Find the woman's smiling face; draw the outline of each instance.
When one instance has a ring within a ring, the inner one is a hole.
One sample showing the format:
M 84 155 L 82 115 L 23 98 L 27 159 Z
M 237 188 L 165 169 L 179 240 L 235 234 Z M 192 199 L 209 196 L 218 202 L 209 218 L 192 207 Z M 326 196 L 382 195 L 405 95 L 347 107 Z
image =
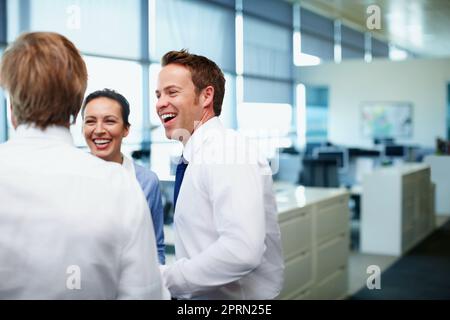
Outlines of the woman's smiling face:
M 129 128 L 125 126 L 122 114 L 121 105 L 116 101 L 112 99 L 104 97 L 100 97 L 92 100 L 87 104 L 84 111 L 83 132 L 86 141 L 91 151 L 91 153 L 106 161 L 112 161 L 122 163 L 121 147 L 122 139 L 128 135 Z

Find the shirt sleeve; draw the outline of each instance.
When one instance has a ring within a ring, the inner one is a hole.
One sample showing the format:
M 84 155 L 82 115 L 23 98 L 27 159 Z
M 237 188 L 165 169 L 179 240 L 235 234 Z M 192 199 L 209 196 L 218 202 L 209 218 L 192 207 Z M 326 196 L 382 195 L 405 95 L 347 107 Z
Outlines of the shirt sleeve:
M 183 258 L 164 269 L 163 276 L 172 295 L 181 298 L 191 298 L 205 293 L 218 287 L 238 280 L 252 271 L 260 264 L 265 250 L 265 219 L 263 195 L 263 188 L 261 174 L 257 165 L 205 165 L 201 175 L 204 183 L 203 188 L 208 191 L 212 205 L 212 212 L 214 219 L 215 227 L 219 234 L 219 238 L 200 254 L 190 259 Z
M 124 224 L 125 229 L 126 242 L 122 250 L 120 266 L 120 275 L 118 293 L 118 299 L 160 299 L 167 297 L 158 264 L 155 239 L 153 232 L 152 222 L 150 218 L 148 206 L 136 181 L 132 181 L 131 186 L 128 190 L 125 199 L 129 201 L 129 207 L 130 212 L 127 212 L 127 220 Z

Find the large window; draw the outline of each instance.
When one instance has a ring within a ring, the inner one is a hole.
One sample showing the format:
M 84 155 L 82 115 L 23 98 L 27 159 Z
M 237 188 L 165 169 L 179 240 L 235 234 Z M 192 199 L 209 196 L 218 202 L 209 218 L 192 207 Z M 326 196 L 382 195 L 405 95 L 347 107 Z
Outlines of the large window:
M 293 144 L 289 135 L 292 121 L 292 107 L 290 104 L 274 103 L 241 103 L 238 109 L 238 123 L 239 131 L 248 137 L 253 139 L 260 151 L 268 158 L 272 158 L 276 156 L 276 150 L 279 148 L 289 147 Z
M 154 17 L 156 21 L 155 28 L 155 45 L 154 43 L 155 52 L 151 52 L 152 60 L 159 62 L 160 58 L 168 51 L 173 50 L 178 50 L 185 48 L 194 53 L 206 56 L 214 61 L 225 71 L 230 72 L 234 72 L 235 68 L 235 42 L 234 38 L 235 14 L 234 8 L 223 6 L 213 3 L 204 1 L 168 0 L 156 0 L 156 13 Z
M 292 29 L 281 26 L 250 17 L 244 16 L 244 74 L 248 76 L 253 76 L 262 77 L 275 80 L 292 80 Z
M 67 36 L 84 53 L 104 56 L 137 59 L 141 58 L 141 0 L 135 0 L 76 0 L 29 0 L 30 5 L 29 12 L 30 19 L 29 24 L 29 30 L 55 31 Z
M 122 93 L 131 103 L 130 121 L 132 125 L 129 136 L 123 141 L 128 154 L 133 150 L 145 147 L 150 137 L 152 145 L 151 159 L 155 162 L 165 162 L 179 148 L 165 137 L 164 131 L 156 114 L 154 94 L 160 59 L 167 51 L 185 48 L 194 53 L 204 55 L 213 60 L 223 69 L 226 79 L 226 89 L 221 118 L 227 127 L 247 129 L 250 119 L 265 129 L 276 127 L 281 138 L 291 138 L 296 123 L 293 83 L 293 16 L 292 3 L 275 0 L 126 0 L 24 0 L 0 0 L 0 11 L 7 19 L 0 20 L 0 41 L 11 42 L 23 31 L 54 31 L 67 36 L 81 51 L 87 64 L 89 76 L 87 94 L 99 89 L 110 88 Z M 75 144 L 81 147 L 87 147 L 81 132 L 82 122 L 80 117 L 71 129 Z M 241 18 L 240 30 L 236 29 L 236 18 L 239 14 Z M 255 112 L 266 120 L 255 122 Z M 4 102 L 1 111 L 9 113 Z M 12 131 L 10 123 L 7 130 Z
M 293 59 L 292 56 L 292 34 L 293 30 L 292 19 L 292 12 L 290 4 L 274 0 L 259 1 L 251 0 L 245 0 L 243 10 L 243 50 L 244 64 L 243 69 L 244 77 L 262 77 L 268 80 L 292 80 Z
M 306 91 L 305 95 L 306 101 L 306 143 L 322 143 L 327 141 L 328 133 L 328 87 L 312 86 L 306 86 Z
M 372 37 L 371 46 L 372 58 L 389 58 L 389 47 L 388 43 L 378 40 Z
M 7 41 L 7 15 L 6 0 L 0 0 L 0 49 L 1 51 L 1 47 L 5 45 Z
M 326 61 L 333 61 L 334 57 L 334 22 L 330 19 L 326 18 L 304 8 L 300 8 L 300 23 L 301 45 L 301 52 L 305 54 L 314 56 Z
M 365 53 L 365 38 L 364 33 L 355 30 L 343 25 L 342 24 L 340 29 L 341 33 L 340 37 L 341 39 L 341 45 L 342 59 L 364 59 Z
M 243 54 L 242 82 L 238 81 L 238 90 L 243 92 L 237 107 L 237 121 L 239 130 L 248 136 L 256 139 L 268 157 L 272 157 L 276 148 L 289 146 L 291 142 L 289 135 L 293 124 L 292 114 L 293 110 L 293 57 L 292 36 L 293 32 L 292 7 L 289 3 L 271 0 L 263 1 L 243 1 L 243 26 L 242 30 L 243 52 L 238 52 L 238 56 Z

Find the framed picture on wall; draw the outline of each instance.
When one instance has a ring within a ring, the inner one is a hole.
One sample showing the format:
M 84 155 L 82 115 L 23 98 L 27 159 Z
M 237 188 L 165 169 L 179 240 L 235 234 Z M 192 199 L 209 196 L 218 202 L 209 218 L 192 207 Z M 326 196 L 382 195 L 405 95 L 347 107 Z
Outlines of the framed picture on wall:
M 371 102 L 365 102 L 361 103 L 361 124 L 363 136 L 373 138 L 405 138 L 412 137 L 413 113 L 412 103 L 408 102 L 392 102 L 375 101 Z

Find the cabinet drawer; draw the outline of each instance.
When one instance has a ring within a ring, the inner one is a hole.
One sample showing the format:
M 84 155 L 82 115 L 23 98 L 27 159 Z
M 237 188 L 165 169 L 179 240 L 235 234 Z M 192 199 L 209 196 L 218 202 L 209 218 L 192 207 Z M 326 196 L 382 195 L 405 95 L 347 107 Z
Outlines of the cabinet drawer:
M 430 181 L 431 177 L 431 168 L 427 168 L 423 170 L 422 169 L 420 177 L 422 180 L 423 181 Z
M 294 296 L 298 294 L 301 289 L 312 283 L 312 258 L 310 252 L 306 252 L 306 253 L 286 262 L 285 263 L 285 273 L 284 284 L 283 289 L 280 295 L 280 299 L 285 299 L 294 298 Z
M 402 205 L 405 206 L 410 205 L 414 203 L 414 189 L 410 187 L 411 188 L 404 188 L 402 192 L 403 193 L 402 200 Z
M 281 223 L 290 220 L 295 217 L 302 216 L 309 214 L 311 214 L 312 207 L 310 206 L 304 206 L 306 207 L 298 208 L 292 208 L 283 211 L 278 214 L 278 222 Z
M 322 200 L 316 204 L 317 208 L 318 211 L 332 207 L 338 205 L 348 205 L 349 196 L 348 194 L 345 194 L 337 196 L 331 198 Z
M 410 249 L 415 243 L 415 233 L 414 226 L 410 226 L 410 227 L 404 229 L 402 235 L 402 252 L 404 252 Z
M 316 270 L 316 282 L 319 282 L 334 272 L 341 267 L 346 266 L 348 262 L 349 250 L 349 239 L 348 234 L 344 234 L 332 240 L 321 245 L 317 249 Z
M 414 180 L 416 179 L 417 175 L 414 173 L 404 174 L 402 181 L 403 179 L 403 183 L 404 185 L 407 184 L 414 184 Z
M 327 240 L 335 237 L 341 233 L 348 232 L 350 220 L 349 211 L 347 203 L 341 203 L 334 206 L 327 207 L 317 212 L 316 224 L 317 236 L 317 240 L 319 244 Z
M 414 222 L 415 216 L 415 207 L 413 202 L 406 202 L 408 203 L 404 203 L 402 211 L 402 225 L 405 227 L 403 228 L 408 228 L 412 226 Z
M 420 240 L 427 236 L 430 230 L 430 226 L 429 222 L 430 220 L 428 216 L 424 215 L 423 215 L 417 220 L 414 226 L 414 232 L 417 239 Z
M 334 299 L 341 299 L 347 297 L 348 285 L 348 279 L 347 268 L 343 268 L 338 270 L 329 277 L 325 279 L 321 282 L 317 284 L 313 290 L 313 299 L 325 299 L 329 300 Z
M 289 259 L 296 256 L 311 247 L 311 231 L 312 227 L 311 222 L 311 215 L 307 213 L 295 216 L 290 219 L 284 221 L 280 223 L 280 228 L 283 252 L 285 259 Z

